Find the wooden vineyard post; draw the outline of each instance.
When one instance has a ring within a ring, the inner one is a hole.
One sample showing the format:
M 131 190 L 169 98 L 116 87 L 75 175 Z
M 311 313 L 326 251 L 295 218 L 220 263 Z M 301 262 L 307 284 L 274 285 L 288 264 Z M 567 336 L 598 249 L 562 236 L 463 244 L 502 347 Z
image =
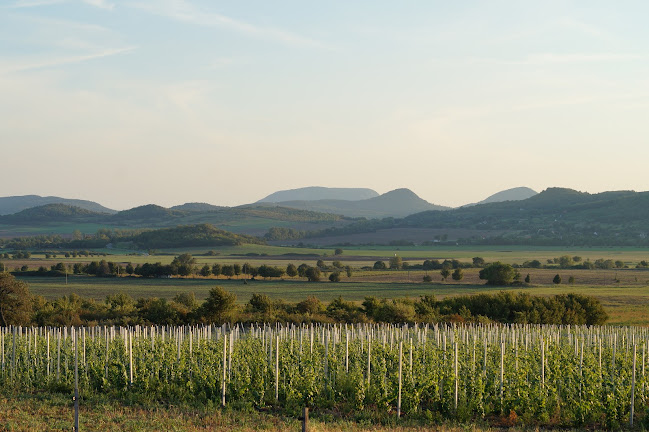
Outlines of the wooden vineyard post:
M 504 384 L 504 355 L 505 343 L 501 341 L 501 351 L 500 372 L 500 393 L 501 411 L 503 410 L 504 400 L 504 388 L 503 390 Z
M 348 373 L 349 369 L 349 334 L 350 333 L 346 332 L 346 336 L 345 341 L 346 345 L 345 352 L 345 372 Z
M 77 339 L 75 329 L 73 326 L 73 333 L 75 356 L 75 378 L 74 401 L 74 431 L 77 432 L 79 431 L 79 399 L 78 376 L 78 362 Z
M 454 347 L 454 408 L 457 412 L 458 404 L 458 395 L 459 385 L 458 378 L 459 380 L 458 373 L 458 346 L 457 342 L 455 342 Z
M 60 379 L 60 372 L 61 352 L 61 333 L 60 328 L 57 332 L 57 368 L 56 379 L 58 383 Z
M 226 367 L 227 365 L 226 361 L 227 349 L 227 338 L 224 333 L 223 336 L 223 359 L 222 364 L 223 368 L 222 395 L 222 406 L 225 407 L 226 401 L 226 375 L 227 371 Z
M 635 401 L 634 400 L 635 391 L 636 373 L 636 359 L 637 347 L 634 343 L 633 356 L 632 379 L 631 394 L 630 411 L 630 415 L 629 424 L 632 428 L 634 417 L 634 405 Z
M 370 383 L 371 363 L 371 339 L 368 338 L 368 348 L 367 367 L 367 385 L 369 391 Z
M 402 382 L 402 355 L 403 343 L 401 340 L 399 343 L 399 358 L 398 381 L 398 386 L 397 409 L 397 417 L 400 418 L 401 412 L 401 404 Z
M 11 372 L 11 376 L 13 380 L 13 378 L 15 373 L 16 357 L 15 351 L 16 351 L 17 328 L 14 325 L 13 329 L 12 346 Z
M 276 336 L 275 359 L 275 400 L 277 404 L 279 397 L 278 399 L 279 393 L 278 391 L 279 387 L 279 335 Z
M 309 428 L 308 429 L 309 417 L 309 408 L 305 406 L 303 409 L 302 426 L 302 432 L 308 432 Z
M 543 339 L 541 339 L 541 386 L 542 390 L 544 388 L 545 374 L 545 343 Z
M 132 345 L 132 332 L 127 329 L 127 334 L 129 345 L 129 383 L 132 387 L 133 383 L 133 366 Z

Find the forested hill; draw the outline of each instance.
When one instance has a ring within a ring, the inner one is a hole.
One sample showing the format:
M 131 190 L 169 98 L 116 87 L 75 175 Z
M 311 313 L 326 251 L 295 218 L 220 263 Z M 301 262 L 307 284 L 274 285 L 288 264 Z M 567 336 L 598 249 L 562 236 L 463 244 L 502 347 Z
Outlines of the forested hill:
M 92 211 L 79 207 L 62 204 L 47 204 L 41 206 L 25 209 L 13 214 L 0 216 L 0 223 L 7 224 L 15 224 L 22 225 L 32 223 L 48 223 L 75 220 L 81 222 L 86 222 L 112 216 L 105 213 L 100 213 Z
M 463 207 L 489 203 L 508 201 L 517 201 L 527 199 L 533 196 L 537 195 L 537 192 L 530 188 L 526 187 L 517 187 L 498 192 L 477 203 L 468 204 Z
M 58 235 L 51 235 L 31 236 L 0 240 L 0 245 L 9 249 L 18 250 L 40 248 L 55 248 L 86 249 L 112 247 L 118 247 L 126 249 L 149 249 L 232 246 L 247 244 L 261 244 L 265 242 L 257 237 L 238 234 L 219 229 L 209 224 L 198 224 L 194 225 L 181 225 L 173 227 L 150 230 L 146 229 L 131 230 L 115 229 L 101 229 L 94 234 L 86 234 L 83 238 L 65 239 Z
M 112 214 L 117 211 L 105 207 L 95 202 L 91 201 L 75 199 L 70 199 L 52 196 L 43 197 L 38 195 L 27 195 L 21 196 L 0 197 L 0 215 L 5 215 L 14 214 L 26 209 L 42 206 L 49 204 L 63 204 L 77 207 L 94 212 Z
M 16 235 L 31 235 L 59 233 L 70 235 L 76 230 L 88 234 L 93 233 L 102 228 L 111 229 L 148 229 L 191 225 L 210 224 L 227 231 L 261 237 L 272 227 L 289 227 L 302 230 L 316 230 L 333 227 L 338 227 L 351 223 L 352 219 L 343 216 L 283 207 L 267 207 L 259 205 L 253 205 L 230 208 L 190 203 L 172 208 L 167 208 L 155 205 L 146 205 L 112 214 L 94 212 L 78 207 L 61 204 L 52 204 L 26 209 L 15 214 L 0 216 L 0 237 L 16 237 Z
M 649 192 L 618 191 L 592 194 L 561 188 L 550 188 L 525 200 L 490 203 L 444 211 L 425 211 L 399 219 L 386 219 L 379 221 L 360 221 L 343 228 L 307 234 L 307 237 L 327 237 L 357 233 L 382 232 L 387 239 L 392 229 L 427 229 L 461 231 L 465 234 L 450 239 L 455 243 L 484 244 L 593 245 L 649 245 Z
M 223 230 L 218 229 L 208 224 L 199 224 L 201 225 L 184 226 L 180 226 L 149 231 L 145 231 L 126 239 L 132 242 L 138 247 L 143 249 L 160 248 L 189 247 L 198 247 L 233 246 L 237 245 L 262 243 L 259 239 L 254 237 L 234 234 Z

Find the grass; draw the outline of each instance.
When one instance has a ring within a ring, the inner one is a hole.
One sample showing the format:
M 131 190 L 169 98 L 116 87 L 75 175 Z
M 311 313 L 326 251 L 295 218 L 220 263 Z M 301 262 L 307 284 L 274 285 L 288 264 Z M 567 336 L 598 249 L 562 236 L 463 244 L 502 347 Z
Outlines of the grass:
M 256 266 L 264 264 L 284 267 L 290 262 L 296 265 L 306 263 L 313 266 L 320 257 L 328 264 L 338 259 L 355 269 L 351 280 L 343 275 L 343 282 L 334 284 L 328 282 L 308 283 L 304 280 L 278 280 L 243 283 L 240 279 L 193 278 L 155 279 L 126 278 L 104 279 L 71 275 L 66 286 L 64 278 L 36 277 L 24 278 L 29 284 L 33 293 L 52 299 L 72 293 L 101 300 L 108 294 L 123 291 L 134 297 L 154 297 L 171 298 L 180 292 L 193 291 L 199 299 L 204 299 L 212 287 L 220 285 L 236 294 L 240 303 L 246 303 L 253 293 L 264 293 L 275 299 L 297 302 L 313 295 L 326 302 L 340 296 L 348 300 L 359 302 L 369 295 L 386 298 L 407 297 L 416 298 L 427 293 L 442 298 L 448 296 L 501 291 L 501 287 L 486 287 L 478 277 L 479 269 L 466 269 L 461 283 L 450 281 L 443 284 L 438 271 L 359 271 L 359 267 L 370 266 L 378 259 L 386 261 L 396 253 L 412 264 L 420 264 L 425 259 L 458 259 L 467 263 L 473 256 L 482 256 L 487 262 L 498 261 L 517 263 L 537 259 L 544 263 L 547 259 L 567 255 L 594 260 L 599 258 L 621 260 L 633 268 L 641 259 L 649 259 L 649 251 L 641 248 L 572 248 L 511 246 L 503 247 L 458 247 L 440 246 L 418 247 L 343 247 L 343 255 L 335 256 L 333 248 L 304 248 L 261 245 L 244 245 L 234 247 L 164 250 L 153 256 L 126 255 L 134 251 L 104 249 L 99 251 L 110 253 L 105 259 L 117 262 L 139 264 L 150 262 L 170 263 L 174 256 L 187 252 L 194 255 L 199 265 L 227 264 L 248 262 Z M 649 325 L 649 270 L 632 268 L 615 270 L 520 269 L 523 279 L 529 272 L 533 285 L 523 289 L 535 295 L 551 295 L 569 292 L 595 296 L 601 301 L 609 314 L 611 324 Z M 57 257 L 48 259 L 42 254 L 34 254 L 30 260 L 2 260 L 10 268 L 26 265 L 33 269 L 42 265 L 48 267 L 59 262 L 71 263 L 98 260 L 104 257 L 88 257 L 66 258 L 58 252 Z M 551 282 L 555 274 L 561 274 L 563 284 L 556 286 Z M 434 283 L 428 284 L 421 283 L 424 274 L 432 275 Z M 216 256 L 200 256 L 210 250 L 217 252 Z M 575 278 L 575 284 L 567 285 L 570 276 Z
M 622 325 L 649 325 L 649 271 L 632 269 L 619 271 L 599 270 L 559 271 L 566 282 L 569 275 L 574 275 L 577 283 L 573 285 L 566 284 L 556 285 L 551 282 L 558 270 L 529 270 L 533 283 L 528 287 L 507 288 L 487 286 L 477 278 L 478 269 L 468 269 L 461 283 L 451 281 L 442 283 L 438 272 L 429 272 L 437 281 L 432 283 L 421 283 L 424 271 L 402 272 L 387 271 L 379 272 L 358 272 L 349 279 L 344 275 L 341 283 L 321 282 L 308 282 L 302 279 L 248 281 L 245 285 L 242 279 L 190 278 L 152 279 L 123 277 L 117 278 L 99 278 L 88 276 L 69 276 L 67 286 L 63 277 L 27 277 L 21 278 L 29 284 L 31 292 L 52 300 L 72 293 L 102 301 L 110 293 L 124 292 L 134 297 L 158 297 L 170 299 L 180 292 L 194 292 L 199 300 L 206 298 L 211 288 L 219 285 L 236 294 L 239 304 L 246 303 L 254 293 L 263 293 L 274 299 L 281 299 L 291 302 L 299 302 L 309 296 L 315 296 L 326 303 L 341 295 L 346 300 L 361 302 L 367 295 L 383 298 L 409 297 L 414 299 L 420 296 L 432 294 L 441 299 L 450 296 L 507 291 L 524 291 L 534 295 L 548 296 L 570 292 L 594 296 L 600 300 L 609 315 L 609 324 Z
M 99 396 L 86 399 L 82 395 L 80 403 L 79 430 L 106 431 L 179 431 L 194 432 L 213 431 L 246 432 L 260 431 L 291 432 L 301 430 L 301 421 L 296 418 L 288 417 L 276 413 L 215 407 L 170 406 L 162 403 L 155 406 L 132 406 Z M 74 422 L 74 411 L 71 395 L 49 394 L 34 394 L 0 395 L 0 430 L 20 432 L 71 430 Z M 358 432 L 368 431 L 379 432 L 415 432 L 435 430 L 442 432 L 485 432 L 501 430 L 507 425 L 508 418 L 490 420 L 499 427 L 490 427 L 484 420 L 474 424 L 427 424 L 419 420 L 404 418 L 398 421 L 393 415 L 385 424 L 362 423 L 338 417 L 329 413 L 311 412 L 308 430 L 315 432 L 337 432 L 341 431 Z M 511 431 L 540 430 L 537 428 L 506 428 Z

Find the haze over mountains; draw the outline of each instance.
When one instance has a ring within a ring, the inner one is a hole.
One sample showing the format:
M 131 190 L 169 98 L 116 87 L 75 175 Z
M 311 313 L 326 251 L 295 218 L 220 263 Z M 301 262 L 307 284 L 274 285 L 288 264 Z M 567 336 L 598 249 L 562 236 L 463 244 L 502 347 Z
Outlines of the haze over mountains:
M 496 202 L 511 201 L 515 201 L 524 200 L 530 198 L 539 193 L 528 187 L 517 187 L 498 192 L 490 196 L 483 200 L 476 203 L 468 204 L 462 207 Z
M 280 244 L 299 243 L 318 245 L 341 244 L 399 244 L 446 241 L 468 244 L 605 245 L 649 246 L 649 192 L 615 191 L 593 194 L 562 188 L 550 188 L 538 194 L 528 190 L 506 191 L 484 201 L 535 193 L 527 199 L 490 202 L 452 209 L 430 204 L 407 189 L 400 189 L 363 200 L 309 200 L 274 203 L 258 203 L 230 208 L 201 203 L 193 203 L 167 208 L 150 204 L 112 214 L 93 211 L 65 204 L 50 204 L 29 208 L 14 214 L 0 216 L 0 238 L 39 233 L 70 233 L 77 228 L 86 233 L 94 233 L 100 228 L 145 229 L 204 224 L 235 233 L 259 236 Z M 387 209 L 394 212 L 389 217 L 378 216 Z M 403 210 L 402 216 L 393 214 Z
M 320 213 L 329 213 L 353 218 L 362 217 L 367 218 L 402 217 L 428 210 L 447 210 L 451 208 L 427 202 L 408 189 L 398 189 L 379 195 L 376 191 L 366 188 L 342 188 L 306 187 L 289 190 L 278 191 L 254 203 L 233 208 L 247 208 L 263 206 L 284 207 Z M 132 209 L 118 212 L 91 201 L 56 197 L 42 197 L 34 195 L 0 198 L 0 215 L 9 215 L 16 214 L 24 210 L 53 204 L 70 206 L 101 214 L 117 214 L 116 220 L 134 219 L 130 214 Z M 167 208 L 149 204 L 134 208 L 139 210 L 135 213 L 139 220 L 143 208 L 148 208 L 147 214 L 155 220 L 165 217 L 181 216 L 187 213 L 200 213 L 217 212 L 229 208 L 206 203 L 187 203 Z M 48 216 L 55 221 L 67 216 L 94 216 L 77 211 L 66 210 L 61 207 L 48 207 L 39 211 L 26 213 L 13 218 L 6 218 L 5 222 L 16 222 L 21 218 L 46 220 Z M 536 192 L 527 188 L 516 188 L 493 195 L 483 202 L 523 199 Z
M 320 212 L 338 214 L 350 217 L 381 218 L 388 217 L 401 217 L 427 210 L 448 210 L 448 207 L 432 204 L 422 199 L 409 189 L 398 189 L 369 198 L 357 200 L 335 199 L 318 199 L 322 194 L 305 195 L 302 190 L 286 191 L 291 193 L 282 194 L 283 197 L 300 196 L 309 196 L 311 199 L 281 201 L 264 204 Z M 341 194 L 329 193 L 325 195 L 345 195 Z
M 353 201 L 369 199 L 379 196 L 377 192 L 371 189 L 365 188 L 339 188 L 317 187 L 304 187 L 295 189 L 278 191 L 271 194 L 266 197 L 256 202 L 259 203 L 277 203 L 291 201 L 304 201 L 327 200 L 344 200 Z
M 113 214 L 117 212 L 92 201 L 75 199 L 70 199 L 52 196 L 24 195 L 26 196 L 20 196 L 0 197 L 0 215 L 4 215 L 13 214 L 26 209 L 49 204 L 63 204 L 77 207 L 94 212 Z

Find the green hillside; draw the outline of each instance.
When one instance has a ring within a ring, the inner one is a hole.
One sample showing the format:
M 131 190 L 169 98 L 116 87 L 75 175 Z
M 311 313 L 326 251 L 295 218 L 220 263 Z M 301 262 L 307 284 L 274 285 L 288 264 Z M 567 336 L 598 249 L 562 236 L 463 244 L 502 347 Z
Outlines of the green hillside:
M 257 244 L 262 242 L 258 239 L 253 237 L 234 234 L 230 232 L 218 229 L 208 224 L 203 224 L 199 225 L 181 226 L 142 232 L 136 235 L 122 239 L 122 241 L 131 241 L 139 248 L 143 249 L 185 247 L 198 247 L 235 246 L 245 244 Z
M 108 216 L 104 213 L 100 213 L 85 209 L 80 207 L 63 204 L 47 204 L 44 205 L 25 209 L 15 214 L 0 216 L 0 223 L 6 224 L 27 225 L 37 223 L 46 223 L 70 221 L 86 222 L 90 221 L 99 220 Z
M 26 209 L 42 206 L 49 204 L 64 204 L 69 206 L 73 206 L 99 213 L 115 214 L 115 210 L 107 208 L 95 202 L 86 200 L 62 198 L 54 196 L 25 195 L 23 196 L 18 196 L 0 197 L 0 215 L 5 215 L 14 214 Z
M 317 238 L 382 231 L 388 239 L 390 230 L 409 228 L 414 229 L 465 230 L 468 236 L 450 239 L 455 243 L 468 244 L 525 244 L 548 245 L 624 245 L 649 246 L 649 192 L 616 191 L 592 194 L 561 188 L 551 188 L 525 200 L 490 203 L 444 211 L 425 211 L 399 219 L 360 221 L 341 228 L 305 233 L 305 238 Z M 473 236 L 470 231 L 481 231 L 481 236 Z

